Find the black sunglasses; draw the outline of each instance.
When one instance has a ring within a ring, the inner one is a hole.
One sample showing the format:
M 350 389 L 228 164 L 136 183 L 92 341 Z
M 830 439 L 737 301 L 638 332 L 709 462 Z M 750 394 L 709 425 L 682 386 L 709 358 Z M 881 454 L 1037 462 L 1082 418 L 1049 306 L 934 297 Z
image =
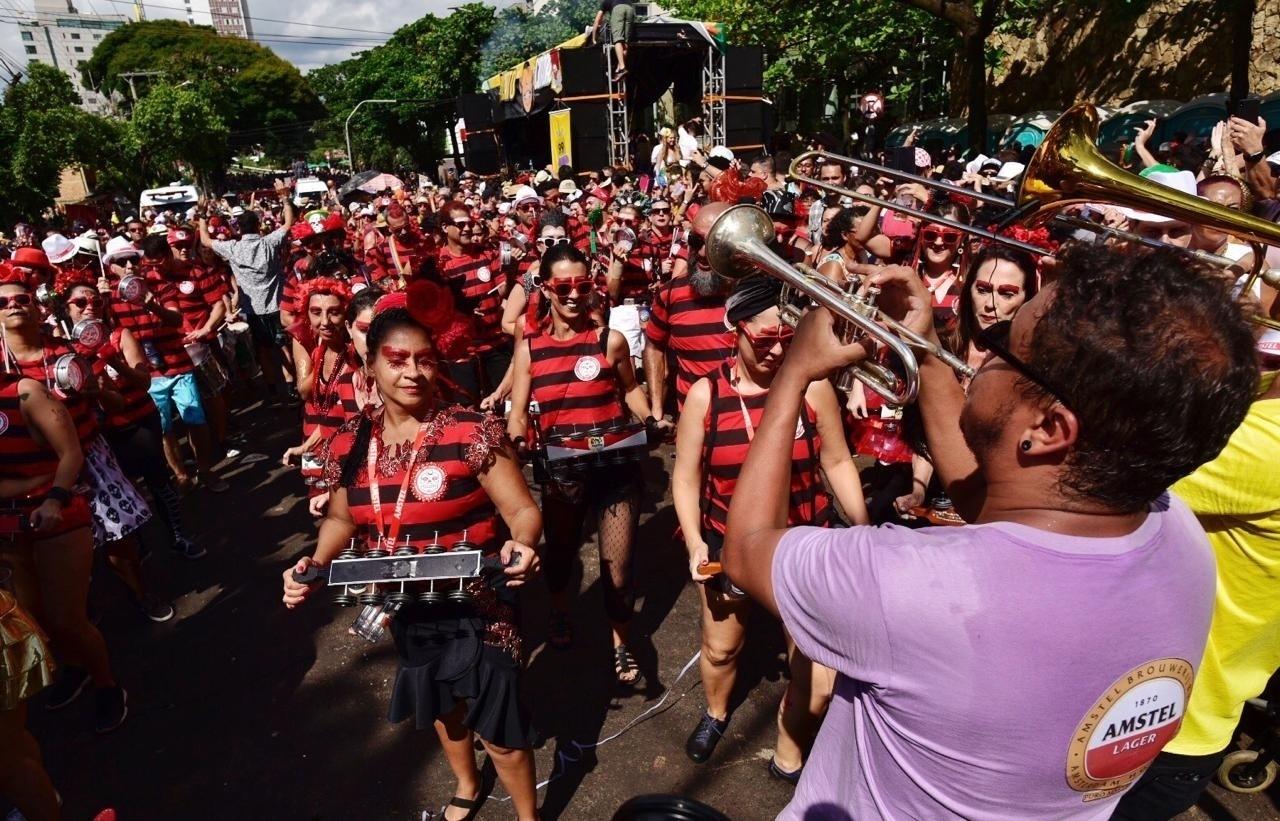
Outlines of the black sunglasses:
M 978 332 L 975 338 L 975 343 L 980 348 L 991 352 L 1004 361 L 1024 378 L 1031 382 L 1066 407 L 1070 407 L 1070 403 L 1066 400 L 1062 391 L 1009 351 L 1009 341 L 1012 324 L 1012 320 L 1002 320 Z

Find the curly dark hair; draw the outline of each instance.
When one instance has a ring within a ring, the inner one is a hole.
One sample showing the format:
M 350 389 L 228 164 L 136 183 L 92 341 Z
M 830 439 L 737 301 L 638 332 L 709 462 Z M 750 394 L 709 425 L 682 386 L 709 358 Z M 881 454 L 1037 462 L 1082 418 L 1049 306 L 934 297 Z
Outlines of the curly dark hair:
M 1215 457 L 1244 418 L 1258 383 L 1253 334 L 1243 305 L 1231 297 L 1230 284 L 1210 268 L 1172 249 L 1133 252 L 1086 244 L 1072 244 L 1058 255 L 1058 278 L 1054 292 L 1041 311 L 1030 341 L 1029 365 L 1064 393 L 1065 402 L 1080 421 L 1079 437 L 1066 462 L 1060 485 L 1068 496 L 1098 502 L 1119 512 L 1143 510 L 1174 482 Z

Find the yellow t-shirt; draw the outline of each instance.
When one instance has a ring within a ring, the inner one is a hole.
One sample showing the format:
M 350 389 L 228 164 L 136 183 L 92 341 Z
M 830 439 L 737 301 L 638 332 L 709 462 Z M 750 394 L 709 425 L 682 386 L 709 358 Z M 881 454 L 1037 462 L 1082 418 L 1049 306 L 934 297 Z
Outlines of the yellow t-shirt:
M 1217 560 L 1217 585 L 1212 626 L 1180 732 L 1165 748 L 1165 752 L 1196 756 L 1218 753 L 1230 743 L 1246 699 L 1258 696 L 1280 664 L 1280 465 L 1280 399 L 1256 400 L 1220 455 L 1171 488 L 1192 509 L 1205 529 Z M 1275 374 L 1264 375 L 1263 391 L 1268 389 Z

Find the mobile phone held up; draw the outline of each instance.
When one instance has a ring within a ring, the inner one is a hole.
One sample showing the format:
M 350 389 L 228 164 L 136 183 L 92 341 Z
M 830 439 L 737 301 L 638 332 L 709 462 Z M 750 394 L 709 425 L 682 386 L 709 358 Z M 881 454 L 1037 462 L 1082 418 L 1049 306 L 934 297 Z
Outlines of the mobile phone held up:
M 1242 98 L 1227 100 L 1227 109 L 1229 117 L 1237 117 L 1252 124 L 1256 123 L 1260 117 L 1261 99 L 1255 95 Z

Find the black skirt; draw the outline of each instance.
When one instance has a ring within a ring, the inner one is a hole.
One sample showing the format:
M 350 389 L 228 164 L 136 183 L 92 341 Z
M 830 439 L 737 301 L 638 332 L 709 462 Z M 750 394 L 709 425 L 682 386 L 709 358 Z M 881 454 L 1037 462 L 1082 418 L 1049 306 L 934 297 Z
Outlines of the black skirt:
M 531 748 L 534 737 L 529 712 L 521 701 L 519 691 L 520 663 L 509 649 L 484 642 L 486 623 L 472 607 L 456 605 L 414 605 L 399 612 L 392 623 L 392 632 L 401 661 L 391 696 L 389 719 L 394 724 L 414 716 L 417 729 L 430 728 L 436 719 L 451 712 L 460 701 L 467 704 L 463 724 L 489 743 L 508 748 Z

